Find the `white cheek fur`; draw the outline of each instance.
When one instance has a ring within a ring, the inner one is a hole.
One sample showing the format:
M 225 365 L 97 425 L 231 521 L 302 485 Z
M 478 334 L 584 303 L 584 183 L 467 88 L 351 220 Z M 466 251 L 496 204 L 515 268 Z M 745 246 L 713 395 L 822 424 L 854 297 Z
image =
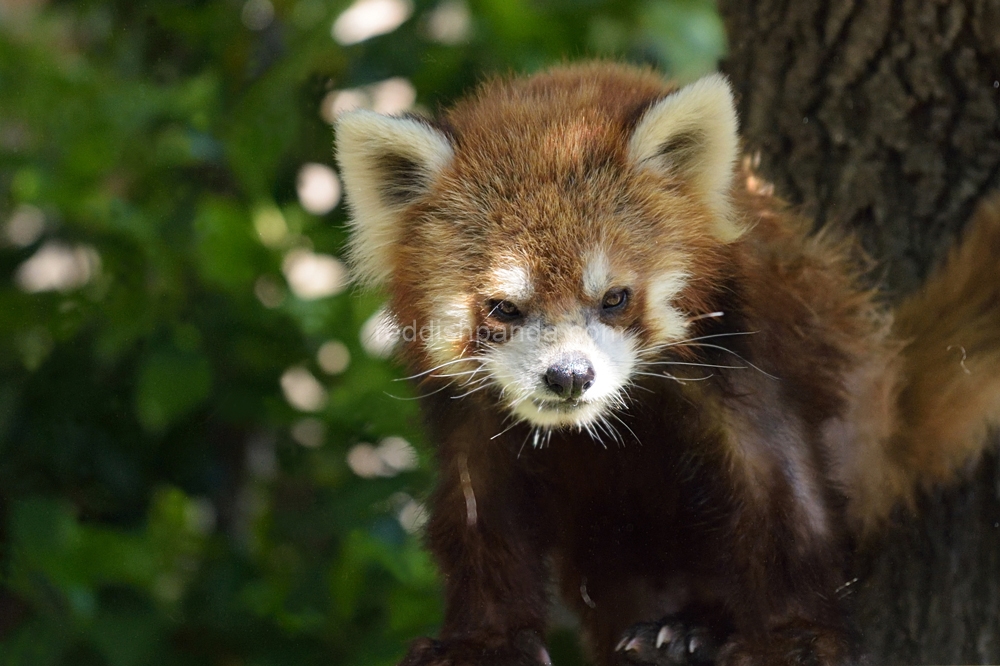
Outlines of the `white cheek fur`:
M 421 341 L 432 360 L 437 364 L 446 363 L 455 359 L 472 335 L 474 326 L 472 312 L 466 296 L 461 295 L 437 299 L 433 309 L 438 314 L 429 324 L 413 331 L 414 338 Z M 405 340 L 408 332 L 404 330 L 403 335 Z
M 658 342 L 669 342 L 684 339 L 688 326 L 686 317 L 672 305 L 672 301 L 686 285 L 689 277 L 686 272 L 679 270 L 670 270 L 657 275 L 649 282 L 647 290 L 648 295 L 646 308 L 648 320 Z

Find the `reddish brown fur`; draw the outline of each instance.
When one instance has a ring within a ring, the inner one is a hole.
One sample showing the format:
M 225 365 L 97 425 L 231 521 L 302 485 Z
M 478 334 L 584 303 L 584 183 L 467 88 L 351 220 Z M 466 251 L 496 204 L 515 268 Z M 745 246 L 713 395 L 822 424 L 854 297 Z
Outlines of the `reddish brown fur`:
M 581 256 L 597 242 L 642 277 L 679 265 L 695 276 L 675 304 L 691 315 L 721 310 L 726 316 L 697 321 L 691 335 L 752 332 L 719 340 L 720 349 L 684 345 L 664 353 L 724 366 L 739 358 L 757 368 L 719 369 L 710 381 L 643 381 L 624 415 L 639 441 L 603 450 L 587 434 L 558 430 L 546 448 L 524 447 L 529 430 L 523 425 L 505 431 L 507 412 L 488 391 L 455 401 L 455 388 L 428 396 L 428 421 L 439 442 L 440 477 L 426 536 L 444 574 L 447 609 L 440 640 L 415 642 L 405 665 L 535 664 L 546 628 L 547 578 L 555 572 L 565 601 L 578 612 L 596 660 L 608 664 L 623 632 L 632 624 L 694 609 L 706 624 L 735 630 L 717 658 L 724 664 L 836 664 L 851 658 L 850 625 L 838 600 L 848 531 L 879 518 L 918 481 L 939 482 L 981 447 L 985 414 L 1000 414 L 1000 291 L 993 271 L 1000 248 L 998 203 L 984 209 L 969 239 L 944 272 L 901 309 L 896 327 L 860 283 L 850 241 L 828 234 L 808 235 L 807 225 L 771 197 L 748 189 L 749 173 L 738 174 L 731 194 L 748 232 L 728 245 L 710 235 L 709 211 L 682 180 L 636 170 L 627 163 L 628 135 L 644 110 L 671 91 L 654 73 L 605 63 L 563 68 L 525 80 L 493 81 L 443 115 L 440 122 L 455 144 L 455 160 L 403 217 L 402 241 L 392 250 L 391 311 L 402 324 L 431 322 L 448 298 L 476 307 L 490 296 L 485 270 L 500 255 L 517 255 L 530 264 L 539 306 L 551 312 L 580 299 Z M 403 349 L 413 367 L 424 371 L 433 363 L 419 344 Z M 643 332 L 641 306 L 622 324 Z M 958 366 L 962 352 L 947 345 L 964 345 L 969 376 Z M 453 355 L 469 352 L 479 343 L 473 338 Z M 429 378 L 423 388 L 442 388 Z
M 899 485 L 907 489 L 950 481 L 956 471 L 977 460 L 988 424 L 1000 423 L 1000 279 L 1000 196 L 995 195 L 981 204 L 963 241 L 952 250 L 945 265 L 929 278 L 923 289 L 904 302 L 897 312 L 894 333 L 906 344 L 902 377 L 900 428 L 892 444 L 890 453 L 907 479 Z

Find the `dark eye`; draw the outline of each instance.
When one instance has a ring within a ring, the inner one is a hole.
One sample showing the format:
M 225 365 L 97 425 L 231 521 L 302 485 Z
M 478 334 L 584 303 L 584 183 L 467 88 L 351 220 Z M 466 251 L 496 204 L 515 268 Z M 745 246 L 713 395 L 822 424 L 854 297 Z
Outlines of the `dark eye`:
M 601 306 L 604 311 L 613 311 L 621 309 L 627 304 L 630 294 L 627 288 L 615 288 L 608 291 L 603 297 Z
M 489 316 L 502 322 L 510 322 L 519 319 L 522 315 L 518 307 L 509 301 L 503 300 L 494 300 L 488 301 Z

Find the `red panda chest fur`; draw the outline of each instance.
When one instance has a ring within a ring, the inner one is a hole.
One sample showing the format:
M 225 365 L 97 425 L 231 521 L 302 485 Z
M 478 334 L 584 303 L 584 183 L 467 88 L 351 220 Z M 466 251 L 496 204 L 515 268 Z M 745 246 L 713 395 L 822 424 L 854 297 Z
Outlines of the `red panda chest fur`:
M 717 74 L 677 90 L 649 71 L 600 62 L 557 69 L 525 79 L 492 81 L 433 121 L 359 111 L 343 115 L 337 126 L 338 157 L 352 214 L 350 260 L 359 281 L 386 290 L 393 320 L 404 331 L 401 355 L 417 377 L 440 468 L 426 536 L 443 574 L 447 612 L 439 639 L 415 641 L 404 665 L 545 664 L 549 579 L 554 575 L 564 602 L 578 613 L 592 656 L 600 663 L 838 664 L 853 658 L 852 625 L 840 598 L 849 531 L 886 511 L 871 488 L 882 485 L 896 499 L 902 486 L 885 443 L 894 436 L 901 346 L 890 333 L 891 319 L 861 285 L 849 240 L 828 232 L 817 234 L 761 188 L 753 174 L 736 167 L 739 143 L 732 95 L 726 80 Z

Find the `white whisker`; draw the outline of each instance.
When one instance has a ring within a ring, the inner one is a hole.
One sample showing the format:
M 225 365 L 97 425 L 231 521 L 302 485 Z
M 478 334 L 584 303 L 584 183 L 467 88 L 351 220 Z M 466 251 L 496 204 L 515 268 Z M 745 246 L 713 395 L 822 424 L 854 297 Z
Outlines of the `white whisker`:
M 733 355 L 754 369 L 768 377 L 775 380 L 780 381 L 780 378 L 770 374 L 763 370 L 740 355 L 736 352 L 732 350 L 718 345 L 701 343 L 697 343 L 690 346 L 707 347 L 725 351 Z
M 667 348 L 684 345 L 705 340 L 727 337 L 747 335 L 754 335 L 759 331 L 740 331 L 736 332 L 719 333 L 695 337 L 683 340 L 673 341 L 654 345 L 641 349 L 638 353 L 643 355 L 657 352 Z
M 692 317 L 687 320 L 688 323 L 693 323 L 693 322 L 709 318 L 719 318 L 723 317 L 725 313 L 721 311 L 714 312 L 703 314 Z
M 511 425 L 497 433 L 490 438 L 491 441 L 496 439 L 500 437 L 511 430 L 521 422 L 515 420 Z
M 713 378 L 715 373 L 700 377 L 690 377 L 680 378 L 670 373 L 664 371 L 660 373 L 655 373 L 637 372 L 634 374 L 641 376 L 645 376 L 657 378 L 663 378 L 670 379 L 682 384 L 691 381 L 703 381 Z
M 459 395 L 451 396 L 452 399 L 461 399 L 478 392 L 483 390 L 489 388 L 490 385 L 488 381 L 482 380 L 478 383 L 479 385 L 475 388 Z
M 435 378 L 453 378 L 460 377 L 468 375 L 474 375 L 482 370 L 482 367 L 478 367 L 477 369 L 454 373 L 436 374 L 430 375 L 430 377 Z
M 619 445 L 619 447 L 624 446 L 624 443 L 620 435 L 607 418 L 607 415 L 601 415 L 598 422 L 604 431 L 608 433 L 609 437 Z
M 461 357 L 440 364 L 430 369 L 405 377 L 392 379 L 395 381 L 405 381 L 414 379 L 431 374 L 443 368 L 457 363 L 469 361 L 470 362 L 481 362 L 475 357 Z
M 612 412 L 609 415 L 616 420 L 631 433 L 636 442 L 641 446 L 641 441 L 636 434 L 631 428 L 619 415 Z
M 386 391 L 383 391 L 384 394 L 394 399 L 404 401 L 410 401 L 419 400 L 436 394 L 449 388 L 451 384 L 449 383 L 428 393 L 411 397 L 407 397 L 394 395 Z
M 650 366 L 673 365 L 685 366 L 702 367 L 724 369 L 746 369 L 748 366 L 740 366 L 720 365 L 704 363 L 673 361 L 659 361 L 657 362 L 647 362 L 643 363 L 643 367 Z

